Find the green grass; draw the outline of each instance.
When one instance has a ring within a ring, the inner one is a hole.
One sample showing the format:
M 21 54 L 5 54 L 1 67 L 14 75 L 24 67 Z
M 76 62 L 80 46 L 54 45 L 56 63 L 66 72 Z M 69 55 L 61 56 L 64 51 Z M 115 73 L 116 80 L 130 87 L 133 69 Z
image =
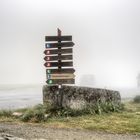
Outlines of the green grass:
M 17 121 L 22 123 L 23 121 L 27 123 L 28 122 L 36 122 L 47 127 L 69 128 L 75 128 L 92 130 L 96 130 L 109 132 L 114 133 L 140 133 L 140 105 L 139 103 L 129 102 L 125 102 L 123 110 L 119 110 L 116 108 L 112 107 L 112 105 L 107 106 L 103 108 L 97 107 L 96 112 L 90 112 L 91 110 L 90 111 L 86 110 L 82 112 L 76 112 L 76 110 L 66 110 L 50 110 L 53 112 L 51 117 L 46 120 L 45 121 L 44 114 L 45 112 L 49 113 L 50 109 L 54 109 L 52 108 L 48 109 L 42 105 L 38 105 L 32 108 L 18 110 L 19 112 L 23 112 L 23 113 L 22 117 L 18 118 L 16 118 L 12 117 L 11 112 L 0 111 L 0 122 L 7 122 L 5 121 L 11 122 L 15 122 Z M 98 110 L 101 109 L 101 112 Z
M 99 103 L 92 105 L 89 104 L 88 107 L 84 108 L 81 110 L 72 109 L 68 108 L 61 108 L 55 107 L 48 105 L 40 105 L 42 104 L 37 105 L 34 107 L 26 109 L 24 107 L 23 111 L 22 109 L 16 111 L 21 112 L 24 114 L 19 118 L 23 121 L 26 122 L 30 121 L 31 122 L 39 122 L 46 121 L 45 113 L 46 114 L 50 114 L 50 116 L 51 118 L 56 117 L 76 117 L 89 114 L 101 114 L 105 112 L 106 113 L 113 112 L 117 112 L 121 110 L 122 109 L 122 105 L 116 105 L 111 102 L 107 102 L 109 103 Z
M 57 127 L 72 128 L 76 128 L 92 130 L 100 130 L 113 133 L 140 133 L 140 105 L 132 103 L 126 103 L 125 106 L 125 110 L 121 112 L 105 113 L 104 113 L 100 115 L 97 114 L 93 115 L 85 115 L 77 117 L 72 117 L 62 118 L 60 117 L 50 118 L 46 124 L 46 126 Z

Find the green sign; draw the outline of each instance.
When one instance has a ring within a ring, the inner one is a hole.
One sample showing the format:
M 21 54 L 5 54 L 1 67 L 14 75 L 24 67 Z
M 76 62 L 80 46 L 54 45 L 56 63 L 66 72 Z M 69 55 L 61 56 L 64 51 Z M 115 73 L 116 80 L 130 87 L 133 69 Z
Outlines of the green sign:
M 53 80 L 49 79 L 48 82 L 48 84 L 53 84 Z

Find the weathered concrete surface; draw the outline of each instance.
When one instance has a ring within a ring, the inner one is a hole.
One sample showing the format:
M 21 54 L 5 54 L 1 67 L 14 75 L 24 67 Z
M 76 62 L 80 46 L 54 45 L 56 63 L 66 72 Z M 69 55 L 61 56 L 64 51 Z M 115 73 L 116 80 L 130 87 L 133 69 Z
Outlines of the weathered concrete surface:
M 58 93 L 58 87 L 56 86 L 52 86 L 44 85 L 43 88 L 43 102 L 44 104 L 49 103 L 54 106 L 60 107 L 59 106 L 65 107 L 69 107 L 73 109 L 81 109 L 85 107 L 86 107 L 87 104 L 94 104 L 98 102 L 102 102 L 102 103 L 110 101 L 114 103 L 115 104 L 119 104 L 121 101 L 120 93 L 117 91 L 109 90 L 105 89 L 91 88 L 87 87 L 69 86 L 62 86 L 62 87 Z

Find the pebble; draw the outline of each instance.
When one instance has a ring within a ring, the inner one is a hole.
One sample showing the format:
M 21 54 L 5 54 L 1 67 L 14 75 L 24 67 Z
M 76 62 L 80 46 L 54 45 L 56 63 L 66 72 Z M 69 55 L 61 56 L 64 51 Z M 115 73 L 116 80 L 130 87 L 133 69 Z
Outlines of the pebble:
M 0 135 L 0 140 L 24 140 L 26 139 L 19 138 L 9 134 L 3 133 L 1 134 Z

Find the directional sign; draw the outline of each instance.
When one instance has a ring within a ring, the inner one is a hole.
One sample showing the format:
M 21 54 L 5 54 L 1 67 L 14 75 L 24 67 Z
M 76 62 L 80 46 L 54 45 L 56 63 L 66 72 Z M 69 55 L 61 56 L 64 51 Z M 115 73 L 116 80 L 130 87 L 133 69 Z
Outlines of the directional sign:
M 45 82 L 48 84 L 74 84 L 75 83 L 75 79 L 49 79 Z
M 45 41 L 72 41 L 72 36 L 46 36 L 45 39 Z
M 76 76 L 73 74 L 68 74 L 62 73 L 64 74 L 49 74 L 47 75 L 47 79 L 72 79 Z
M 46 62 L 44 65 L 44 66 L 49 67 L 59 67 L 57 66 L 66 67 L 73 66 L 73 62 L 71 61 L 69 62 L 60 62 L 62 63 L 54 62 Z
M 68 48 L 70 49 L 60 49 L 46 50 L 45 49 L 44 54 L 48 55 L 55 54 L 63 54 L 72 53 L 72 48 Z
M 60 43 L 46 43 L 45 45 L 46 49 L 51 48 L 65 47 L 70 47 L 74 46 L 74 43 L 72 42 L 64 42 Z
M 48 69 L 46 70 L 46 74 L 56 74 L 67 73 L 71 73 L 71 74 L 75 72 L 76 71 L 72 68 L 66 68 L 64 69 Z
M 45 42 L 46 40 L 45 46 L 46 50 L 44 52 L 45 55 L 44 60 L 46 61 L 44 65 L 46 68 L 47 66 L 46 72 L 47 80 L 47 84 L 56 84 L 60 85 L 65 84 L 74 84 L 75 82 L 75 77 L 74 73 L 75 71 L 73 68 L 73 54 L 72 56 L 73 51 L 72 49 L 74 45 L 74 44 L 72 41 L 72 36 L 70 35 L 62 36 L 62 33 L 60 29 L 57 29 L 57 36 L 45 36 Z
M 62 55 L 60 56 L 45 56 L 44 60 L 48 61 L 52 61 L 63 60 L 72 60 L 73 59 L 72 55 Z

